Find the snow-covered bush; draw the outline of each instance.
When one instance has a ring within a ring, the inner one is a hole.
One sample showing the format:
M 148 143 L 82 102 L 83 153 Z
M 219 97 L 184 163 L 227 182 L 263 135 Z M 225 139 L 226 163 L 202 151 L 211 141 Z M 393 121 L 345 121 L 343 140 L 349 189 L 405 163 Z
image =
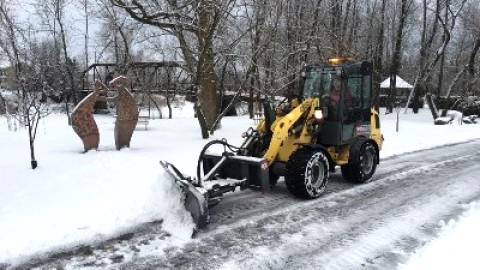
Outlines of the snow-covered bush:
M 480 97 L 476 96 L 470 96 L 465 98 L 464 98 L 457 100 L 457 101 L 452 107 L 453 110 L 456 110 L 462 112 L 464 116 L 475 115 L 480 115 Z

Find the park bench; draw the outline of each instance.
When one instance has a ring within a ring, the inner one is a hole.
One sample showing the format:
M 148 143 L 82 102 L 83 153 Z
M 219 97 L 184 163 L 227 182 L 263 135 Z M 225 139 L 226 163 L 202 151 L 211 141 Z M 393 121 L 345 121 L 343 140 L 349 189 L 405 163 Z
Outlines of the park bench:
M 149 116 L 139 116 L 138 119 L 137 125 L 142 124 L 143 124 L 146 131 L 148 129 L 149 121 Z
M 137 126 L 139 125 L 143 125 L 145 130 L 149 129 L 148 128 L 149 122 L 149 118 L 150 120 L 149 116 L 143 116 L 139 115 L 138 117 Z M 117 115 L 114 115 L 114 118 L 117 118 Z

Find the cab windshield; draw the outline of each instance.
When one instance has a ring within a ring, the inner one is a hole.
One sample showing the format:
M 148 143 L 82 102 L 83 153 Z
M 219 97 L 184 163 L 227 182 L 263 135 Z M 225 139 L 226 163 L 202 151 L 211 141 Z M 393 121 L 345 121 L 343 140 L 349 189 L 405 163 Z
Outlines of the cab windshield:
M 313 97 L 320 97 L 329 92 L 332 79 L 335 77 L 336 73 L 335 71 L 315 70 L 311 70 L 306 73 L 305 83 L 304 86 L 303 93 L 306 98 Z

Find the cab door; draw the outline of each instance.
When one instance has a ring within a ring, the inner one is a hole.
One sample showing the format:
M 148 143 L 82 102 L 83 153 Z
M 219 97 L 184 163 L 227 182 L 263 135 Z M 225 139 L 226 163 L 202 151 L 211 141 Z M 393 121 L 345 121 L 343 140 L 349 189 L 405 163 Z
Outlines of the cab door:
M 348 143 L 358 136 L 362 136 L 369 137 L 370 129 L 371 105 L 371 101 L 372 77 L 370 73 L 366 74 L 353 74 L 347 79 L 346 86 L 351 91 L 353 103 L 353 107 L 346 107 L 345 110 L 346 111 L 344 120 L 342 124 L 342 143 Z

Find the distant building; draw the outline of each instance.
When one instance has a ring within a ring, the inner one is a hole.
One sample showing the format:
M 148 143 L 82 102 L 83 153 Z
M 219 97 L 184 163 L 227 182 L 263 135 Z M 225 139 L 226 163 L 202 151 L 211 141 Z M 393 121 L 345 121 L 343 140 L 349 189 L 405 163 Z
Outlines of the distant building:
M 400 97 L 408 97 L 408 95 L 413 86 L 398 76 L 396 76 L 396 92 L 395 96 Z M 380 95 L 387 96 L 388 96 L 390 89 L 390 76 L 380 83 Z

